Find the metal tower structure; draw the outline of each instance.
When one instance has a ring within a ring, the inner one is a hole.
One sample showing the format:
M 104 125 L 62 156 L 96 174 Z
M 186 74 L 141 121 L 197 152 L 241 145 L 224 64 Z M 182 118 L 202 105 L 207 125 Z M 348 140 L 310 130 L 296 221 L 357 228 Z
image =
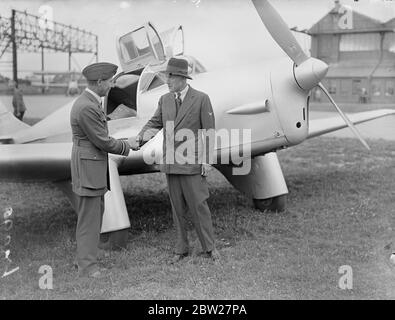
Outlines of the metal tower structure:
M 92 53 L 96 58 L 96 63 L 98 59 L 98 36 L 92 33 L 79 28 L 45 19 L 41 17 L 29 14 L 25 12 L 13 10 L 10 18 L 0 17 L 0 58 L 7 52 L 12 52 L 13 80 L 17 83 L 18 66 L 17 59 L 18 52 L 28 52 L 41 53 L 41 57 L 42 71 L 44 71 L 44 50 L 68 53 L 69 72 L 71 68 L 71 58 L 73 53 Z

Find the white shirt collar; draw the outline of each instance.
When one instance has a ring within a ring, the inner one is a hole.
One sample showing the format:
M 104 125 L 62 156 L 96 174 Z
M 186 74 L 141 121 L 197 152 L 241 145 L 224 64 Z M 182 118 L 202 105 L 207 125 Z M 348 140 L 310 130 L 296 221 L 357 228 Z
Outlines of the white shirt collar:
M 101 105 L 101 97 L 93 91 L 88 88 L 84 88 L 86 89 L 84 90 L 88 92 L 95 97 L 99 104 L 100 103 Z
M 188 83 L 185 88 L 180 92 L 181 94 L 180 99 L 181 97 L 181 101 L 184 101 L 184 99 L 188 91 L 189 87 Z M 176 92 L 175 95 L 176 97 Z

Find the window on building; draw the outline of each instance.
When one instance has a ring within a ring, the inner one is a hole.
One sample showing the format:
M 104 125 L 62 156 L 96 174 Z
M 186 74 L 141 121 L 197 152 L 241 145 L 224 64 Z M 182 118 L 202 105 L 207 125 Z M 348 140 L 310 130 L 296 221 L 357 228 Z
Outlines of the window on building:
M 381 84 L 379 80 L 373 80 L 371 86 L 371 90 L 372 96 L 375 96 L 376 97 L 381 95 Z
M 352 94 L 355 95 L 359 95 L 361 92 L 361 80 L 357 80 L 356 79 L 352 80 Z
M 341 95 L 345 96 L 350 95 L 351 91 L 351 81 L 347 79 L 343 79 L 341 80 L 340 81 L 340 91 Z
M 385 33 L 383 43 L 383 49 L 387 51 L 390 51 L 395 53 L 395 32 L 391 32 L 393 33 Z
M 340 39 L 339 50 L 343 52 L 346 51 L 350 52 L 351 51 L 371 51 L 380 50 L 380 33 L 364 33 L 362 34 L 345 34 L 341 35 Z
M 387 79 L 386 84 L 385 96 L 394 96 L 395 94 L 395 80 L 388 80 Z
M 337 85 L 336 80 L 328 80 L 328 90 L 330 94 L 334 94 L 334 96 L 337 92 Z
M 334 51 L 333 44 L 333 35 L 320 35 L 318 38 L 318 57 L 321 58 L 330 57 L 333 51 Z

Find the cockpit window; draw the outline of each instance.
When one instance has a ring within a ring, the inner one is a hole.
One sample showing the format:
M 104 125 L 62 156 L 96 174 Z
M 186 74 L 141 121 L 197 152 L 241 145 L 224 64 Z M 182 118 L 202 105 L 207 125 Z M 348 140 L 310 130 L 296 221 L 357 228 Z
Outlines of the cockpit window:
M 144 56 L 145 54 L 150 53 L 150 48 L 144 27 L 139 29 L 132 34 L 128 34 L 122 37 L 120 42 L 121 46 L 121 50 L 124 60 L 129 61 L 134 59 L 140 56 Z
M 148 63 L 156 63 L 165 61 L 165 55 L 164 48 L 158 33 L 151 23 L 148 22 L 143 26 L 132 31 L 120 37 L 118 41 L 118 53 L 123 71 L 126 73 L 135 72 L 143 69 Z
M 184 52 L 184 36 L 182 26 L 177 26 L 172 28 L 171 28 L 160 33 L 160 36 L 162 40 L 165 49 L 166 55 L 167 57 L 174 56 L 182 55 Z
M 148 88 L 148 90 L 151 90 L 158 87 L 163 85 L 167 83 L 163 80 L 163 78 L 156 75 L 152 81 Z
M 166 63 L 161 63 L 159 64 L 150 64 L 146 66 L 141 74 L 139 82 L 139 91 L 141 92 L 145 92 L 149 90 L 151 84 L 154 80 L 156 76 L 156 75 L 160 74 L 160 71 L 165 70 L 165 66 L 162 65 Z
M 156 88 L 162 85 L 166 84 L 166 78 L 162 71 L 166 71 L 167 64 L 167 60 L 165 63 L 155 64 L 151 64 L 147 66 L 144 70 L 141 75 L 140 82 L 140 91 L 143 92 L 151 90 Z M 182 58 L 188 60 L 188 74 L 193 75 L 191 76 L 201 73 L 206 72 L 206 70 L 200 62 L 194 58 L 190 56 L 179 56 L 176 58 Z
M 165 60 L 165 54 L 163 50 L 162 44 L 157 34 L 150 28 L 147 31 L 149 35 L 153 45 L 158 56 L 157 58 L 161 61 Z

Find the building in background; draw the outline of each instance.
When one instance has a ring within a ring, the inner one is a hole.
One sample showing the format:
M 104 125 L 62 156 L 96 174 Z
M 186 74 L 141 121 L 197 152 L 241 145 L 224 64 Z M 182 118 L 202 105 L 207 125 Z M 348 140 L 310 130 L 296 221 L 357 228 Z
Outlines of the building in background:
M 395 103 L 395 17 L 382 21 L 354 10 L 347 13 L 352 15 L 352 19 L 349 18 L 348 25 L 344 15 L 349 8 L 344 7 L 336 0 L 335 7 L 307 31 L 311 36 L 311 55 L 328 63 L 330 67 L 326 77 L 323 82 L 337 102 L 347 102 Z M 321 96 L 314 91 L 312 99 L 319 100 Z

